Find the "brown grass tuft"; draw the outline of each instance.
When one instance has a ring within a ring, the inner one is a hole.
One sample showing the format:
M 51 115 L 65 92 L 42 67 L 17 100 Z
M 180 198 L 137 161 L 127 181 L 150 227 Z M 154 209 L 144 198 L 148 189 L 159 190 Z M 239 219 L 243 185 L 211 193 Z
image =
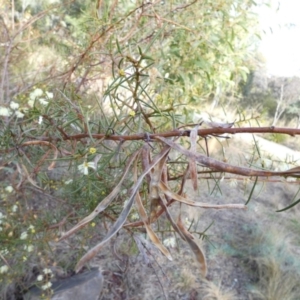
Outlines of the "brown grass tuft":
M 257 297 L 254 299 L 271 300 L 295 300 L 299 299 L 300 292 L 299 279 L 299 274 L 297 274 L 293 271 L 288 269 L 284 270 L 282 266 L 279 261 L 274 258 L 264 257 L 255 260 L 258 266 L 259 277 L 259 281 L 257 286 L 257 290 L 251 292 Z
M 202 295 L 201 299 L 204 300 L 238 300 L 237 296 L 235 295 L 233 291 L 228 290 L 224 290 L 221 285 L 221 282 L 217 284 L 211 281 L 206 281 L 202 283 L 204 284 L 203 285 L 200 290 Z

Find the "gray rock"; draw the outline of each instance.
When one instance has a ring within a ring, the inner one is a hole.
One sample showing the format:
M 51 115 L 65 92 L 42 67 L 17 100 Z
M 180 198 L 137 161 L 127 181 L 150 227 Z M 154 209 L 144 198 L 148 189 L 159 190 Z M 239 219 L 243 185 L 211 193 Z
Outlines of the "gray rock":
M 99 269 L 93 269 L 90 271 L 82 274 L 78 274 L 74 276 L 62 280 L 58 280 L 52 283 L 52 287 L 53 293 L 51 300 L 94 300 L 98 300 L 103 287 L 103 275 Z M 32 287 L 24 296 L 24 300 L 40 300 L 43 292 L 40 288 L 36 287 Z

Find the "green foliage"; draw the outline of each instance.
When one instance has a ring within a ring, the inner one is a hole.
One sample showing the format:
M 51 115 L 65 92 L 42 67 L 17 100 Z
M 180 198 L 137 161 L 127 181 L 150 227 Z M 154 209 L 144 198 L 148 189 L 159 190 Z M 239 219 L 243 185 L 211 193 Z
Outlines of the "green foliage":
M 213 92 L 218 86 L 222 86 L 222 92 L 232 91 L 242 76 L 243 79 L 248 71 L 245 64 L 249 59 L 248 43 L 253 42 L 256 20 L 247 10 L 254 4 L 250 1 L 228 1 L 205 1 L 182 5 L 180 1 L 159 3 L 154 6 L 156 13 L 152 12 L 152 5 L 146 3 L 137 9 L 132 3 L 102 1 L 102 7 L 98 9 L 93 1 L 75 1 L 46 6 L 52 2 L 37 2 L 33 1 L 28 4 L 33 10 L 27 12 L 26 19 L 32 14 L 34 32 L 30 27 L 21 26 L 25 15 L 20 12 L 20 20 L 16 25 L 22 29 L 22 38 L 26 35 L 32 40 L 29 49 L 22 47 L 14 48 L 11 55 L 19 53 L 23 49 L 23 61 L 27 60 L 30 52 L 45 51 L 45 46 L 56 50 L 53 54 L 56 58 L 58 63 L 53 63 L 51 74 L 54 79 L 60 72 L 71 72 L 73 77 L 84 76 L 84 65 L 88 66 L 88 76 L 84 80 L 95 80 L 96 75 L 104 70 L 103 61 L 105 65 L 118 61 L 116 41 L 119 41 L 123 55 L 138 56 L 137 45 L 153 59 L 159 75 L 153 88 L 158 90 L 169 98 L 177 98 L 182 103 L 207 100 L 208 95 Z M 42 15 L 35 21 L 33 15 L 38 12 Z M 20 73 L 20 69 L 15 70 L 16 78 Z M 41 57 L 41 64 L 48 58 Z M 67 71 L 75 65 L 74 71 Z M 41 69 L 36 66 L 37 70 L 42 75 Z M 17 44 L 18 40 L 14 39 L 13 43 Z M 39 35 L 39 39 L 31 38 Z M 109 11 L 108 15 L 102 11 Z M 30 65 L 26 65 L 27 72 Z M 43 8 L 48 10 L 42 13 Z M 102 17 L 103 12 L 107 17 Z M 43 79 L 46 74 L 38 79 Z M 28 84 L 21 88 L 27 88 Z M 13 97 L 14 92 L 9 97 Z

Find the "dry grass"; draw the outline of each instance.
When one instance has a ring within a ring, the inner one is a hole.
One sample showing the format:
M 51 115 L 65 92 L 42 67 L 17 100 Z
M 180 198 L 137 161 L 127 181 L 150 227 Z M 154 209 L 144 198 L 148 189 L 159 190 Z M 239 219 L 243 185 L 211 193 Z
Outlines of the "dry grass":
M 180 271 L 178 283 L 176 284 L 176 288 L 180 289 L 181 290 L 186 291 L 190 290 L 196 286 L 196 275 L 198 275 L 197 272 L 193 271 L 191 271 L 191 269 L 187 267 L 182 267 L 184 268 Z
M 252 293 L 257 297 L 259 297 L 255 299 L 270 300 L 295 300 L 299 299 L 300 292 L 299 281 L 299 275 L 293 270 L 288 269 L 284 270 L 282 264 L 277 260 L 273 257 L 262 257 L 255 260 L 257 264 L 258 268 L 259 276 L 259 280 L 258 284 L 255 289 Z
M 262 255 L 255 258 L 254 260 L 256 265 L 257 265 L 258 281 L 252 292 L 258 299 L 267 300 L 279 300 L 283 299 L 288 300 L 295 300 L 299 299 L 300 292 L 299 279 L 300 281 L 299 264 L 299 258 L 296 252 L 294 254 L 295 242 L 295 236 L 296 232 L 288 229 L 289 228 L 290 218 L 279 217 L 278 214 L 273 219 L 274 221 L 268 230 L 264 230 L 267 226 L 261 226 L 262 231 L 259 238 L 262 245 Z
M 220 281 L 217 285 L 211 281 L 205 281 L 200 289 L 201 295 L 202 295 L 201 299 L 204 300 L 238 300 L 237 296 L 235 295 L 234 291 L 228 290 L 223 289 Z

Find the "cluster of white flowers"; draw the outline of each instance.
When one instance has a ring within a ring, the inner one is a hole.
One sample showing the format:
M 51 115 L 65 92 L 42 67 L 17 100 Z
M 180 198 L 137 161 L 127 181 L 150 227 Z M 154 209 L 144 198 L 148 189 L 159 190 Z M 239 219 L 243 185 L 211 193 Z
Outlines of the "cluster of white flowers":
M 131 220 L 134 221 L 138 220 L 139 218 L 139 214 L 137 212 L 133 212 L 130 216 Z
M 52 285 L 51 281 L 50 283 L 50 278 L 54 277 L 53 276 L 53 274 L 51 270 L 52 269 L 46 268 L 44 269 L 43 270 L 43 274 L 38 275 L 37 280 L 37 281 L 41 282 L 42 281 L 47 281 L 40 287 L 44 290 L 49 289 Z
M 50 281 L 41 286 L 42 289 L 45 290 L 51 288 L 52 284 Z
M 30 225 L 27 230 L 22 232 L 20 236 L 20 239 L 23 240 L 27 239 L 28 235 L 28 231 L 32 232 L 30 233 L 35 233 L 35 227 L 32 225 Z
M 27 245 L 24 245 L 24 250 L 28 252 L 33 252 L 34 248 L 35 247 L 31 244 Z
M 6 248 L 4 248 L 0 250 L 0 254 L 3 256 L 5 256 L 9 254 L 9 250 Z
M 0 106 L 0 116 L 10 116 L 12 113 L 12 111 L 10 110 L 11 109 L 6 107 Z
M 17 118 L 23 118 L 24 116 L 24 115 L 19 109 L 19 104 L 13 101 L 12 100 L 9 107 L 1 106 L 0 107 L 0 116 L 8 117 L 14 114 Z
M 36 89 L 30 93 L 29 98 L 28 105 L 31 107 L 33 107 L 36 100 L 38 100 L 40 103 L 41 104 L 45 106 L 48 105 L 49 101 L 49 100 L 53 98 L 53 93 L 46 91 L 47 92 L 43 92 L 43 90 L 39 88 Z
M 36 100 L 38 100 L 40 104 L 44 106 L 48 105 L 50 99 L 53 99 L 53 93 L 47 91 L 43 92 L 43 90 L 39 88 L 37 88 L 29 94 L 29 98 L 28 105 L 31 107 L 33 107 Z M 22 118 L 24 117 L 24 113 L 20 109 L 20 108 L 19 104 L 13 101 L 11 101 L 9 105 L 10 106 L 0 106 L 0 118 L 1 116 L 5 117 L 9 117 L 13 115 L 17 118 Z
M 17 212 L 18 208 L 18 205 L 14 204 L 11 209 L 13 213 Z

